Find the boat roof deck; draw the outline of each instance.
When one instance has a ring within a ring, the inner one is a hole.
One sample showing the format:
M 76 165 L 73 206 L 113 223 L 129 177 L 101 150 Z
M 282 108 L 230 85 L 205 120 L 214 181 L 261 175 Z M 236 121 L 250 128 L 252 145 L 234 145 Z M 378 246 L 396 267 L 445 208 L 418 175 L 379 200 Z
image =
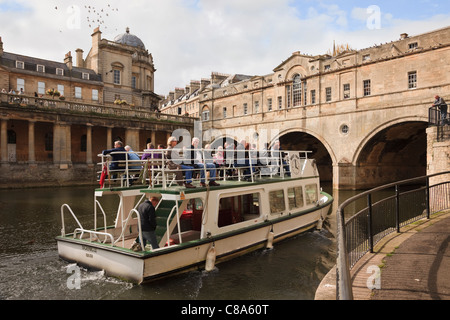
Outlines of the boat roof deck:
M 288 181 L 303 180 L 313 178 L 318 178 L 318 176 L 312 176 L 296 178 L 292 178 L 288 176 L 282 177 L 276 176 L 278 177 L 272 177 L 254 178 L 254 181 L 236 180 L 216 180 L 221 186 L 206 187 L 202 187 L 197 183 L 193 183 L 197 188 L 187 188 L 183 186 L 179 186 L 176 184 L 172 186 L 164 188 L 162 185 L 157 185 L 153 187 L 145 185 L 135 185 L 128 187 L 119 187 L 121 186 L 106 188 L 99 188 L 95 191 L 109 192 L 107 191 L 116 192 L 131 190 L 139 190 L 143 193 L 174 194 L 179 194 L 182 192 L 189 194 L 208 191 L 208 189 L 213 190 L 227 189 L 259 185 Z

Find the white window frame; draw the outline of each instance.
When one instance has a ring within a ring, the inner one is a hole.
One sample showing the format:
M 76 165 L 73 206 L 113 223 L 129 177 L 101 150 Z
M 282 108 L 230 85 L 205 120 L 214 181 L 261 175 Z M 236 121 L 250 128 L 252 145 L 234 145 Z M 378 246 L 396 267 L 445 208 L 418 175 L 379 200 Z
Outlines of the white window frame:
M 92 100 L 95 101 L 99 101 L 99 93 L 98 89 L 92 89 Z
M 25 80 L 20 78 L 17 78 L 17 92 L 21 92 L 20 91 L 21 88 L 24 92 L 25 90 Z
M 82 88 L 80 87 L 75 87 L 75 98 L 80 99 L 82 99 Z
M 24 62 L 22 61 L 16 61 L 16 68 L 19 69 L 24 69 Z
M 45 89 L 46 85 L 45 87 L 45 82 L 43 82 L 39 81 L 38 84 L 38 94 L 40 94 L 45 95 L 46 93 Z
M 64 69 L 60 68 L 56 68 L 56 75 L 64 76 L 62 75 L 64 75 Z
M 121 71 L 116 69 L 114 69 L 113 72 L 113 83 L 116 85 L 120 85 L 121 83 Z
M 45 66 L 43 65 L 37 64 L 36 69 L 37 72 L 45 73 Z
M 64 85 L 59 85 L 58 83 L 57 88 L 58 92 L 60 92 L 60 95 L 63 96 L 64 96 Z

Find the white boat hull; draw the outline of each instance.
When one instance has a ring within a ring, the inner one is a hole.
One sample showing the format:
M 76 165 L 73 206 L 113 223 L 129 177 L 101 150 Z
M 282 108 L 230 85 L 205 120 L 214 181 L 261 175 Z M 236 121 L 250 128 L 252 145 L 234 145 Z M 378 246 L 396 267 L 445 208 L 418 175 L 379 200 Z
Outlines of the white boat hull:
M 284 217 L 271 222 L 261 222 L 242 230 L 238 230 L 207 239 L 203 239 L 163 248 L 151 252 L 139 253 L 121 248 L 64 237 L 57 237 L 59 256 L 65 260 L 98 270 L 104 270 L 107 275 L 136 283 L 152 280 L 196 268 L 204 269 L 208 252 L 213 245 L 215 249 L 215 264 L 267 246 L 270 232 L 273 232 L 273 244 L 316 227 L 319 220 L 327 214 L 331 203 L 304 214 Z

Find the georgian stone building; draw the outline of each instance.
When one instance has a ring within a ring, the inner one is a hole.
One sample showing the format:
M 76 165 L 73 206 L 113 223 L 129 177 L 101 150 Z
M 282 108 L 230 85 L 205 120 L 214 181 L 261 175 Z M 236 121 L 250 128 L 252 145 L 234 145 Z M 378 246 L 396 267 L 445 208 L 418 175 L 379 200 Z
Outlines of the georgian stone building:
M 245 138 L 249 142 L 256 142 L 251 132 L 264 132 L 277 131 L 276 136 L 269 135 L 268 140 L 269 144 L 278 138 L 285 150 L 312 150 L 318 163 L 322 178 L 332 181 L 336 188 L 364 188 L 406 178 L 425 175 L 431 166 L 427 159 L 427 143 L 428 111 L 437 94 L 450 102 L 450 27 L 413 36 L 402 34 L 397 40 L 360 50 L 350 50 L 333 55 L 328 54 L 313 56 L 296 51 L 273 70 L 271 74 L 256 76 L 244 76 L 212 74 L 209 85 L 202 86 L 196 94 L 196 110 L 186 110 L 183 92 L 167 97 L 161 111 L 170 114 L 189 114 L 201 117 L 205 144 L 223 136 L 234 129 L 237 134 L 233 137 L 237 142 Z M 450 162 L 442 166 L 450 169 Z M 449 150 L 448 143 L 445 149 L 448 156 Z
M 129 30 L 111 40 L 101 39 L 101 32 L 97 27 L 92 34 L 92 47 L 84 58 L 83 49 L 77 49 L 75 57 L 69 51 L 62 62 L 51 61 L 40 58 L 26 56 L 6 51 L 7 44 L 0 39 L 0 156 L 2 187 L 46 185 L 82 184 L 95 182 L 98 158 L 98 153 L 113 146 L 113 141 L 119 139 L 132 146 L 133 150 L 138 151 L 145 149 L 148 141 L 157 144 L 164 144 L 175 129 L 193 129 L 195 119 L 179 116 L 163 115 L 157 112 L 160 97 L 154 93 L 155 69 L 152 56 L 138 37 L 131 34 Z M 58 93 L 51 96 L 49 91 Z

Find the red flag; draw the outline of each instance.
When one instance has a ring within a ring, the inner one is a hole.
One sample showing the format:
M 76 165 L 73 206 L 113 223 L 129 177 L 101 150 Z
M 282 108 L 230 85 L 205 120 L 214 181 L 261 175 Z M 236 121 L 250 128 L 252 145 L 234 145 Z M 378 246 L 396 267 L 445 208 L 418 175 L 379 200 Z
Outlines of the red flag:
M 100 187 L 103 188 L 104 184 L 107 174 L 107 166 L 108 165 L 104 164 L 101 175 L 100 180 Z

